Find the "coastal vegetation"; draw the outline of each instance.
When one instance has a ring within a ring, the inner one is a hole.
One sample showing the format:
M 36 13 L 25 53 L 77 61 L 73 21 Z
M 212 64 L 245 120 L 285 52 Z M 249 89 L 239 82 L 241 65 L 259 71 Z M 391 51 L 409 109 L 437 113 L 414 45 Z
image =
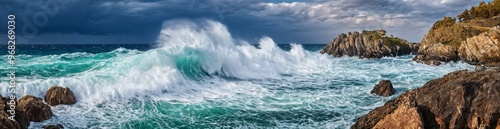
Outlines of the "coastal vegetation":
M 490 2 L 487 3 L 483 1 L 478 6 L 474 6 L 469 9 L 464 10 L 462 13 L 457 16 L 457 19 L 460 21 L 467 21 L 479 19 L 487 19 L 496 16 L 500 14 L 500 0 L 492 0 L 494 1 Z

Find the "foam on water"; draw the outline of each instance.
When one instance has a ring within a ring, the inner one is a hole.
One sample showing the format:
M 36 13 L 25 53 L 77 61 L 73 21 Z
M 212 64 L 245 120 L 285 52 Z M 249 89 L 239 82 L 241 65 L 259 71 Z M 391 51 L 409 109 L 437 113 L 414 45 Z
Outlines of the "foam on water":
M 452 71 L 462 69 L 470 69 L 472 66 L 462 63 L 450 63 L 437 67 L 415 63 L 411 61 L 412 56 L 406 56 L 377 59 L 361 59 L 345 57 L 335 58 L 315 52 L 306 51 L 301 44 L 291 44 L 291 51 L 281 50 L 272 39 L 266 36 L 260 39 L 258 48 L 245 41 L 234 39 L 223 24 L 212 21 L 195 22 L 178 20 L 165 22 L 158 38 L 160 44 L 157 48 L 146 51 L 129 50 L 121 48 L 111 52 L 94 54 L 88 53 L 73 53 L 39 56 L 21 55 L 19 68 L 37 72 L 18 77 L 18 94 L 28 94 L 41 97 L 50 86 L 57 85 L 70 87 L 74 91 L 79 103 L 70 106 L 64 105 L 53 107 L 56 117 L 41 123 L 33 123 L 32 127 L 39 127 L 47 123 L 60 123 L 69 128 L 150 128 L 159 127 L 170 128 L 174 127 L 197 128 L 231 127 L 250 128 L 300 128 L 348 128 L 356 118 L 394 97 L 378 97 L 368 93 L 377 82 L 383 79 L 391 79 L 398 94 L 421 86 L 426 82 L 442 76 Z M 7 82 L 3 81 L 0 85 L 1 94 L 6 94 Z M 77 67 L 84 70 L 71 70 L 67 68 Z M 6 71 L 6 67 L 1 66 L 0 70 Z M 54 66 L 66 66 L 60 69 Z M 39 71 L 48 71 L 46 75 Z

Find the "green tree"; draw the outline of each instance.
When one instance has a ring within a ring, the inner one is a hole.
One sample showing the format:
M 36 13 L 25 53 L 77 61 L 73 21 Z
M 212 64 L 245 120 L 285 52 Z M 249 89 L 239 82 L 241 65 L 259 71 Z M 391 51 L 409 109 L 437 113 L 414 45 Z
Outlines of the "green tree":
M 441 27 L 452 26 L 456 24 L 456 19 L 451 17 L 446 17 L 446 15 L 443 19 L 436 22 L 434 24 L 432 28 L 432 29 L 436 29 Z
M 474 19 L 478 17 L 479 15 L 477 7 L 472 7 L 469 12 L 471 20 L 472 19 Z
M 466 21 L 471 19 L 471 17 L 469 13 L 469 10 L 465 9 L 461 14 L 457 16 L 457 19 L 460 21 Z

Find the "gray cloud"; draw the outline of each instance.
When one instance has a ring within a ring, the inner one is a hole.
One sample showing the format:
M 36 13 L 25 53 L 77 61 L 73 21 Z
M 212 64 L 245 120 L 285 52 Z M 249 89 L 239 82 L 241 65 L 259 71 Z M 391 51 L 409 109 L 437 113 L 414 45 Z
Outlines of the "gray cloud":
M 324 0 L 293 2 L 278 2 L 258 0 L 126 0 L 122 1 L 108 0 L 70 0 L 61 5 L 55 16 L 49 16 L 47 24 L 38 27 L 37 39 L 49 40 L 44 42 L 58 43 L 57 39 L 48 38 L 58 34 L 63 35 L 70 35 L 81 42 L 89 35 L 127 38 L 135 38 L 130 40 L 121 39 L 118 41 L 129 41 L 147 43 L 153 42 L 160 29 L 163 21 L 175 19 L 213 19 L 219 21 L 228 26 L 234 36 L 248 40 L 252 42 L 263 36 L 269 36 L 279 43 L 327 43 L 336 35 L 347 31 L 384 28 L 394 35 L 409 39 L 411 41 L 419 41 L 434 21 L 440 19 L 444 16 L 454 16 L 465 9 L 477 4 L 480 0 L 339 0 Z M 5 17 L 10 13 L 15 14 L 19 20 L 16 25 L 19 28 L 26 25 L 21 19 L 25 17 L 29 21 L 33 22 L 33 17 L 40 12 L 44 12 L 42 5 L 48 1 L 59 1 L 57 0 L 40 0 L 39 3 L 26 0 L 4 0 L 0 5 L 0 16 Z M 30 40 L 30 44 L 39 42 Z M 7 24 L 4 19 L 0 24 Z M 76 35 L 83 35 L 79 40 Z M 2 25 L 2 30 L 7 30 Z

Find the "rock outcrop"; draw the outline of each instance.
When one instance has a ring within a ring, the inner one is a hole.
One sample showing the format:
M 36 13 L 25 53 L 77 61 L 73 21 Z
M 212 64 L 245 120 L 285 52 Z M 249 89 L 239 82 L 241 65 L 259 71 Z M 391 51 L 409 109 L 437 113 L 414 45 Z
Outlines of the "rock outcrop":
M 53 115 L 50 106 L 44 103 L 42 99 L 34 96 L 29 95 L 25 95 L 27 96 L 23 96 L 19 101 L 18 99 L 18 108 L 25 113 L 26 116 L 32 121 L 36 122 L 40 122 L 44 120 L 46 120 L 52 117 Z
M 472 29 L 468 29 L 464 27 L 454 24 L 454 25 L 439 27 L 440 28 L 433 27 L 424 37 L 421 42 L 421 47 L 420 45 L 418 56 L 415 57 L 414 60 L 420 63 L 432 64 L 426 62 L 433 61 L 441 61 L 445 62 L 456 61 L 460 60 L 458 53 L 458 48 L 460 47 L 460 43 L 467 38 L 481 33 L 480 31 Z M 437 21 L 434 26 L 438 23 Z
M 500 128 L 500 72 L 488 70 L 472 72 L 465 70 L 450 73 L 442 78 L 431 80 L 422 87 L 417 89 L 411 90 L 402 94 L 396 99 L 388 101 L 382 106 L 370 111 L 367 115 L 360 117 L 356 123 L 350 128 L 372 128 L 376 127 L 385 128 L 423 128 L 440 128 Z
M 417 62 L 432 65 L 436 65 L 438 61 L 444 62 L 457 61 L 462 60 L 461 55 L 459 49 L 461 50 L 462 42 L 466 41 L 469 38 L 479 35 L 484 32 L 485 32 L 496 25 L 500 24 L 500 16 L 487 19 L 466 21 L 457 23 L 452 18 L 446 17 L 442 20 L 436 22 L 426 35 L 422 39 L 418 54 L 413 60 Z M 482 38 L 476 38 L 466 42 L 486 41 Z
M 327 54 L 332 55 L 336 57 L 347 56 L 357 56 L 361 58 L 381 58 L 385 56 L 392 56 L 392 57 L 401 55 L 414 54 L 418 53 L 419 44 L 407 42 L 406 40 L 395 37 L 389 37 L 385 36 L 385 30 L 379 30 L 375 31 L 363 31 L 362 33 L 356 32 L 350 32 L 346 34 L 340 34 L 320 52 L 323 54 Z
M 470 64 L 477 65 L 482 65 L 490 67 L 500 67 L 500 26 L 496 26 L 498 27 L 494 27 L 488 32 L 483 33 L 477 36 L 476 36 L 469 38 L 461 44 L 459 51 L 459 54 L 463 61 L 464 61 Z
M 74 104 L 77 102 L 76 98 L 73 93 L 69 88 L 65 88 L 57 86 L 53 86 L 47 91 L 44 98 L 48 105 L 55 106 L 61 104 Z
M 380 96 L 385 96 L 385 97 L 393 95 L 395 93 L 395 89 L 394 89 L 391 81 L 389 80 L 383 80 L 379 82 L 370 93 L 372 93 L 376 94 Z

